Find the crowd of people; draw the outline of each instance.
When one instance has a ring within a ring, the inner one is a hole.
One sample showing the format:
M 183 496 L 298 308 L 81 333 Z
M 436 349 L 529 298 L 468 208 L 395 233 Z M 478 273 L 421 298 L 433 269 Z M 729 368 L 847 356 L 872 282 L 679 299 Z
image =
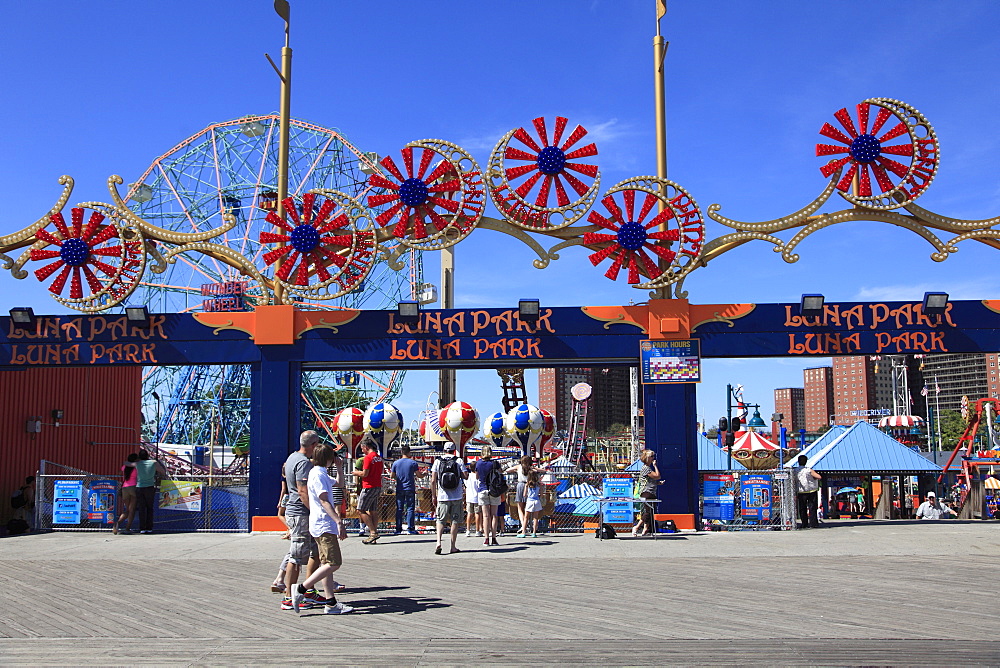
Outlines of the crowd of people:
M 332 577 L 343 563 L 339 542 L 348 537 L 345 519 L 349 495 L 347 480 L 353 478 L 357 495 L 356 507 L 365 546 L 376 544 L 381 536 L 379 531 L 384 465 L 375 442 L 367 436 L 360 443 L 363 455 L 349 465 L 347 447 L 322 444 L 318 434 L 312 430 L 301 433 L 298 450 L 288 456 L 282 471 L 282 490 L 277 509 L 288 529 L 289 547 L 270 590 L 282 593 L 281 609 L 297 611 L 321 606 L 326 614 L 346 614 L 354 609 L 335 598 L 347 588 Z M 436 555 L 461 553 L 456 541 L 464 523 L 467 536 L 481 537 L 486 547 L 499 545 L 498 535 L 502 535 L 506 519 L 505 498 L 508 493 L 506 475 L 513 472 L 517 477 L 514 499 L 520 521 L 519 538 L 538 537 L 543 468 L 529 455 L 506 467 L 493 457 L 490 445 L 483 446 L 477 462 L 464 462 L 453 443 L 446 443 L 441 456 L 436 458 L 429 470 L 431 491 L 435 500 Z M 389 476 L 395 485 L 395 535 L 417 533 L 416 489 L 423 464 L 413 459 L 409 448 L 403 445 L 400 456 L 389 468 Z M 443 550 L 445 533 L 449 536 L 448 551 Z M 306 578 L 299 582 L 304 569 Z

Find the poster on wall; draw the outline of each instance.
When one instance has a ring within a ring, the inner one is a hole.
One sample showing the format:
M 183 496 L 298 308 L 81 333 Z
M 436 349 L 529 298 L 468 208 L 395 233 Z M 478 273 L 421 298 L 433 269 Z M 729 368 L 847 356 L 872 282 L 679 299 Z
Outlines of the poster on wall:
M 670 341 L 652 340 L 640 340 L 640 353 L 641 383 L 646 384 L 697 383 L 701 381 L 700 366 L 700 341 L 696 339 Z
M 163 480 L 160 486 L 159 508 L 168 510 L 191 511 L 200 511 L 202 507 L 202 482 Z
M 54 496 L 52 510 L 52 524 L 80 524 L 82 512 L 83 480 L 55 480 L 54 485 Z
M 631 525 L 634 521 L 634 502 L 630 500 L 633 495 L 633 480 L 629 478 L 604 478 L 602 489 L 604 499 L 617 499 L 613 501 L 602 501 L 601 506 L 604 523 L 609 524 L 623 523 Z
M 735 493 L 735 476 L 731 474 L 716 474 L 708 473 L 703 475 L 703 519 L 727 521 L 734 519 Z
M 115 513 L 117 493 L 117 483 L 112 480 L 96 480 L 89 483 L 87 519 L 92 522 L 107 524 L 113 523 L 115 519 Z
M 741 498 L 741 515 L 744 520 L 769 522 L 772 517 L 772 475 L 758 474 L 741 474 L 740 478 L 742 491 Z

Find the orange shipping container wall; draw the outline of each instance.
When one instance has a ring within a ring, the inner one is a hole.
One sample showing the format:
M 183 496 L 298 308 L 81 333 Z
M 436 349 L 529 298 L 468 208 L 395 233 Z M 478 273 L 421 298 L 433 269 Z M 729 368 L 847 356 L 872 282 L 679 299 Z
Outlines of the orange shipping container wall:
M 135 451 L 140 440 L 142 367 L 68 367 L 61 368 L 1 370 L 0 375 L 0 517 L 5 522 L 10 516 L 10 494 L 22 484 L 26 476 L 35 474 L 42 459 L 103 475 L 118 473 L 120 465 L 129 452 Z M 26 431 L 26 422 L 35 415 L 42 421 L 40 433 L 31 434 Z M 55 428 L 52 410 L 63 410 L 61 425 Z

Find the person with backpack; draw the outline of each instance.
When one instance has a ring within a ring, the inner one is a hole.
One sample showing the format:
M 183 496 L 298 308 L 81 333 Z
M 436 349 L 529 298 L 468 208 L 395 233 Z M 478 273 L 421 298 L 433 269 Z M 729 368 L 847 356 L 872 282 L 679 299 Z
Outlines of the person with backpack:
M 11 496 L 11 507 L 14 512 L 12 517 L 7 523 L 7 530 L 10 535 L 17 535 L 31 530 L 33 522 L 35 499 L 35 476 L 27 476 L 23 485 L 13 492 Z
M 500 463 L 492 460 L 492 448 L 488 445 L 483 445 L 481 453 L 481 457 L 476 466 L 479 500 L 482 516 L 482 524 L 484 528 L 484 546 L 497 545 L 495 516 L 502 497 L 507 491 L 507 484 Z
M 446 443 L 444 447 L 444 455 L 435 461 L 431 470 L 431 488 L 437 490 L 436 527 L 437 538 L 435 554 L 442 555 L 442 538 L 445 522 L 450 522 L 451 549 L 449 553 L 457 553 L 461 551 L 456 547 L 459 525 L 463 518 L 463 501 L 464 481 L 468 474 L 463 460 L 456 455 L 456 447 L 454 443 Z

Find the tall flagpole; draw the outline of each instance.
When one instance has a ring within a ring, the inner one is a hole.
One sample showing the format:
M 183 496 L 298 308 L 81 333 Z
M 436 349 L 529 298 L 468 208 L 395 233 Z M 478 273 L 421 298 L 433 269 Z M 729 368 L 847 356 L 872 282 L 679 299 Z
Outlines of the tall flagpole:
M 661 179 L 667 179 L 667 159 L 665 103 L 664 61 L 668 44 L 661 33 L 660 22 L 666 12 L 666 0 L 656 0 L 656 35 L 653 40 L 654 52 L 654 82 L 657 164 L 657 177 Z M 671 286 L 656 288 L 656 297 L 662 299 L 671 298 Z M 659 261 L 661 269 L 666 269 L 670 265 L 661 257 Z M 663 212 L 665 205 L 659 201 L 659 211 Z M 660 225 L 659 230 L 666 231 L 667 227 L 665 223 Z

